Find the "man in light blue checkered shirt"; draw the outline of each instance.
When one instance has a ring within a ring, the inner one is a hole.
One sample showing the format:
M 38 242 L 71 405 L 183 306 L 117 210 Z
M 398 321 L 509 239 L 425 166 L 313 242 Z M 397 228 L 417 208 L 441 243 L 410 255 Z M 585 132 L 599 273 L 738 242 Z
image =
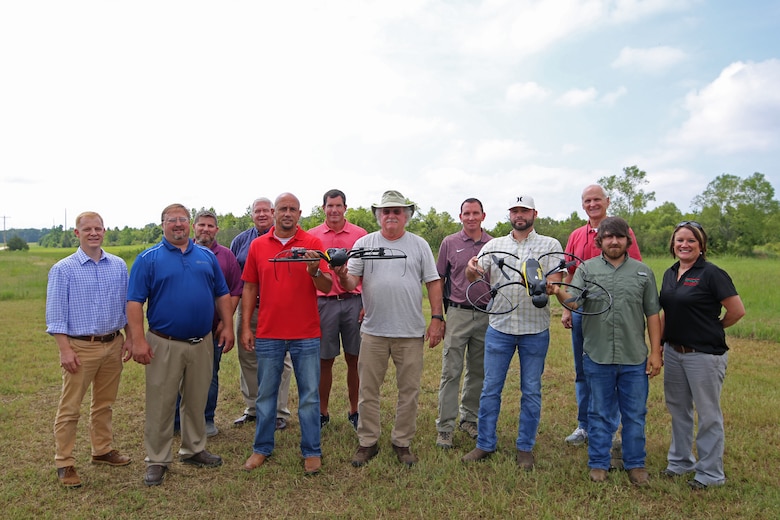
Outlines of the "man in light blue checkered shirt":
M 81 404 L 88 388 L 92 386 L 89 430 L 92 449 L 92 463 L 122 466 L 130 463 L 131 459 L 112 448 L 113 434 L 111 426 L 112 407 L 117 395 L 123 363 L 130 358 L 131 341 L 124 338 L 120 331 L 127 323 L 125 310 L 128 281 L 128 270 L 125 261 L 102 250 L 105 229 L 101 216 L 93 212 L 84 212 L 76 218 L 75 234 L 79 240 L 79 248 L 75 253 L 57 262 L 49 272 L 47 290 L 46 313 L 47 332 L 53 336 L 60 351 L 60 365 L 62 369 L 62 391 L 54 424 L 55 446 L 55 464 L 59 481 L 64 487 L 80 487 L 81 481 L 75 469 L 75 459 L 73 455 Z

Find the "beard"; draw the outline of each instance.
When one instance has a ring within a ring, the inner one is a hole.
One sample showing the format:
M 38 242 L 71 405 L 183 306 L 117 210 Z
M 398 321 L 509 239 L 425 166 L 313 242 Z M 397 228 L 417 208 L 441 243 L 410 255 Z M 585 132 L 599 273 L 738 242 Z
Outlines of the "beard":
M 514 230 L 520 231 L 524 231 L 530 228 L 534 225 L 534 220 L 533 218 L 526 221 L 526 220 L 519 219 L 512 222 L 512 226 Z

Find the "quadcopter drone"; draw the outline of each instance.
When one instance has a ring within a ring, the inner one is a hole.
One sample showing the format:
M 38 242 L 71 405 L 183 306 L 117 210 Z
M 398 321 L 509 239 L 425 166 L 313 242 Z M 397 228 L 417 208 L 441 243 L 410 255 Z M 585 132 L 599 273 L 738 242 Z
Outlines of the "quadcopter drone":
M 360 258 L 364 260 L 382 260 L 404 258 L 408 256 L 402 251 L 385 247 L 379 247 L 377 248 L 357 248 L 353 249 L 337 248 L 330 248 L 324 251 L 316 250 L 310 250 L 302 248 L 294 248 L 281 251 L 273 258 L 269 259 L 270 262 L 319 262 L 321 258 L 326 261 L 330 267 L 338 267 L 346 264 L 350 258 Z M 311 258 L 305 256 L 308 251 L 312 251 L 317 254 L 317 257 Z
M 503 277 L 493 285 L 483 276 L 470 284 L 466 292 L 467 301 L 477 310 L 489 314 L 506 314 L 512 312 L 519 306 L 519 302 L 513 302 L 507 293 L 511 293 L 509 287 L 519 285 L 525 288 L 535 307 L 542 308 L 547 305 L 549 298 L 547 294 L 547 277 L 553 274 L 565 272 L 577 264 L 582 264 L 583 260 L 570 253 L 554 252 L 543 254 L 538 259 L 530 258 L 524 261 L 512 253 L 503 251 L 493 251 L 480 254 L 478 258 L 489 255 Z M 583 315 L 598 315 L 606 312 L 612 307 L 612 296 L 604 287 L 586 277 L 584 286 L 580 287 L 564 282 L 549 282 L 552 284 L 564 287 L 570 297 L 562 301 L 562 305 L 571 311 Z M 541 260 L 546 257 L 551 257 L 557 261 L 556 265 L 545 273 L 541 266 Z

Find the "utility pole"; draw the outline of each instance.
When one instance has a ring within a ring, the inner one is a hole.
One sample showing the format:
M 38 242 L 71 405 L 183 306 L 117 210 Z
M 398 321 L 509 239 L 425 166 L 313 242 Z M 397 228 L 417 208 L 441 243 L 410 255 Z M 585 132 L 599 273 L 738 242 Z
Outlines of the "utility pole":
M 12 217 L 3 215 L 2 217 L 3 221 L 3 229 L 4 247 L 7 248 L 7 242 L 6 223 L 6 219 L 10 219 Z

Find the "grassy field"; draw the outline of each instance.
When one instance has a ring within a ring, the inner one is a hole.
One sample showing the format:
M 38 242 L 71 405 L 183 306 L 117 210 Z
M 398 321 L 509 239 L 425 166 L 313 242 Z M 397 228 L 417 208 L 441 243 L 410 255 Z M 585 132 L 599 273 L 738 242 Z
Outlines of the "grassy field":
M 163 486 L 147 489 L 143 484 L 144 370 L 132 361 L 126 365 L 114 414 L 115 447 L 133 456 L 134 464 L 120 468 L 90 465 L 85 402 L 75 455 L 84 487 L 68 491 L 59 485 L 54 472 L 52 425 L 61 386 L 56 345 L 45 332 L 44 311 L 46 272 L 63 251 L 34 249 L 24 253 L 3 252 L 0 256 L 0 440 L 5 461 L 0 472 L 0 500 L 5 518 L 218 518 L 229 517 L 296 518 L 305 516 L 331 518 L 616 518 L 620 517 L 685 518 L 776 518 L 780 500 L 780 410 L 779 355 L 780 303 L 773 279 L 778 267 L 777 262 L 726 258 L 713 260 L 730 272 L 748 308 L 744 322 L 729 330 L 730 360 L 723 398 L 727 432 L 726 462 L 727 486 L 693 494 L 682 479 L 670 481 L 657 475 L 665 466 L 670 424 L 663 401 L 661 377 L 651 380 L 647 434 L 647 464 L 653 478 L 648 488 L 632 488 L 624 472 L 612 473 L 606 485 L 596 485 L 588 481 L 586 449 L 567 447 L 562 440 L 576 425 L 570 339 L 555 317 L 545 374 L 542 419 L 536 448 L 537 468 L 533 473 L 518 472 L 513 460 L 519 398 L 516 361 L 509 374 L 498 429 L 500 450 L 489 462 L 465 467 L 458 459 L 475 445 L 463 432 L 455 436 L 455 448 L 447 453 L 435 448 L 435 425 L 441 349 L 426 349 L 417 435 L 412 447 L 421 462 L 410 470 L 401 466 L 393 456 L 389 440 L 395 394 L 392 369 L 383 388 L 382 423 L 384 427 L 379 456 L 362 469 L 348 464 L 358 441 L 348 422 L 343 358 L 337 359 L 331 404 L 332 422 L 323 432 L 323 474 L 304 478 L 298 446 L 300 438 L 297 420 L 277 436 L 277 447 L 268 465 L 250 474 L 240 468 L 251 452 L 253 428 L 232 428 L 232 420 L 242 412 L 235 351 L 223 356 L 220 397 L 216 422 L 221 434 L 209 440 L 208 450 L 221 455 L 226 463 L 218 469 L 198 469 L 175 462 Z M 659 278 L 671 259 L 648 259 Z M 298 404 L 293 390 L 290 406 L 294 413 Z M 132 251 L 120 251 L 131 262 Z

